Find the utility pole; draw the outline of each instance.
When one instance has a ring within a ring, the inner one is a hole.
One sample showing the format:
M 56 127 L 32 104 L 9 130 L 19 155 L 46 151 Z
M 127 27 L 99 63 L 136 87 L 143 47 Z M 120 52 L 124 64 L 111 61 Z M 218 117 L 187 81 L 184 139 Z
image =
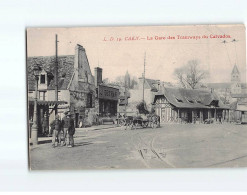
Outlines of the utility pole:
M 57 57 L 58 50 L 57 45 L 58 41 L 57 39 L 57 35 L 56 33 L 55 40 L 55 51 L 56 55 L 55 56 L 55 101 L 58 101 L 58 55 Z M 57 103 L 55 106 L 55 114 L 57 114 Z
M 146 59 L 146 53 L 145 51 L 144 58 L 144 66 L 143 79 L 143 103 L 144 101 L 144 93 L 145 89 L 144 91 L 145 81 L 145 73 Z
M 124 91 L 125 97 L 125 116 L 126 118 L 126 114 L 127 102 L 127 98 L 126 85 L 126 77 L 125 80 L 125 93 Z

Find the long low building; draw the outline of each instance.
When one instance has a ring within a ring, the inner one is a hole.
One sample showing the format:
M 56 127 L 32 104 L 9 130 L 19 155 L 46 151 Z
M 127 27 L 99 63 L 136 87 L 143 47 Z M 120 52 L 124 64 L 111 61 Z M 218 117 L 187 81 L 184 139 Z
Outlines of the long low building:
M 215 92 L 211 91 L 203 90 L 197 90 L 178 88 L 163 88 L 163 90 L 160 90 L 155 96 L 153 104 L 156 114 L 161 117 L 161 123 L 164 123 L 172 121 L 177 122 L 200 123 L 204 122 L 207 119 L 212 119 L 219 120 L 217 119 L 225 120 L 229 121 L 229 106 L 223 104 L 223 103 L 220 99 Z

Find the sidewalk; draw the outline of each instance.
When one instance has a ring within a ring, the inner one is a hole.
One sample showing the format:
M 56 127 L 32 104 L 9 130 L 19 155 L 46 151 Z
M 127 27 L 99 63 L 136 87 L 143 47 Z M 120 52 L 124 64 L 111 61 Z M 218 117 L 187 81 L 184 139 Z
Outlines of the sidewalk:
M 100 130 L 114 128 L 119 127 L 115 124 L 110 124 L 108 125 L 102 125 L 94 126 L 83 128 L 76 128 L 76 131 L 89 131 Z
M 108 129 L 115 128 L 119 127 L 115 124 L 112 124 L 108 125 L 102 125 L 94 126 L 83 128 L 76 128 L 76 131 L 82 132 L 83 131 L 90 131 L 103 130 Z M 40 144 L 51 143 L 52 141 L 52 137 L 39 137 L 38 139 L 38 143 Z

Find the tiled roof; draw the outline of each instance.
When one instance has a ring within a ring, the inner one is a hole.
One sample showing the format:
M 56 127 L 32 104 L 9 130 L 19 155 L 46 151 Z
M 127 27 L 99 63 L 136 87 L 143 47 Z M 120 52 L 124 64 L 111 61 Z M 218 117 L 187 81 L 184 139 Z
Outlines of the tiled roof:
M 145 80 L 149 87 L 150 87 L 151 91 L 158 91 L 157 87 L 154 85 L 159 83 L 158 82 L 157 80 L 149 79 L 146 78 Z
M 39 64 L 39 66 L 47 72 L 49 72 L 55 75 L 55 69 L 54 71 L 55 63 L 55 56 L 39 56 L 37 57 L 28 57 L 27 60 L 27 66 L 28 86 L 28 90 L 30 91 L 35 90 L 35 82 L 33 72 L 33 68 L 34 64 Z M 58 89 L 67 89 L 68 86 L 74 71 L 74 55 L 67 55 L 65 56 L 58 56 Z M 54 89 L 55 86 L 54 79 L 49 83 L 48 89 Z
M 234 103 L 233 101 L 230 105 L 230 109 L 235 110 L 237 109 L 237 106 L 238 102 L 236 100 Z
M 227 106 L 223 104 L 219 97 L 218 97 L 216 93 L 212 93 L 208 91 L 204 90 L 197 90 L 178 88 L 164 88 L 164 92 L 160 93 L 159 92 L 156 96 L 164 95 L 170 103 L 179 108 L 208 108 L 210 105 L 215 104 L 219 107 L 222 108 L 227 108 Z

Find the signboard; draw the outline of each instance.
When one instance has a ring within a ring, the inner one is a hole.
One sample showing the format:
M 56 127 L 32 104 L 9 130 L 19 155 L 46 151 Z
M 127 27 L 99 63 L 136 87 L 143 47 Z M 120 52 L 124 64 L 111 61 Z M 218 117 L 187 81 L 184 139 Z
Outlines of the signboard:
M 101 99 L 115 100 L 117 101 L 119 97 L 119 89 L 105 86 L 100 85 L 98 89 L 98 94 L 99 94 L 98 98 Z

